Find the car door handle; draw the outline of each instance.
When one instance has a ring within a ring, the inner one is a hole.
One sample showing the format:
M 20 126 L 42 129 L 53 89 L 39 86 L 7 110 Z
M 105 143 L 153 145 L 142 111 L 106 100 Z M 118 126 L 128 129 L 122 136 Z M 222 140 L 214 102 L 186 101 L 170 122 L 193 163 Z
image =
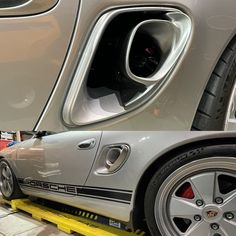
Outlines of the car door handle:
M 31 15 L 41 13 L 46 11 L 50 9 L 55 6 L 58 2 L 60 0 L 0 0 L 0 17 L 3 16 L 14 16 Z
M 88 150 L 94 148 L 96 144 L 96 139 L 94 138 L 90 138 L 92 139 L 85 140 L 79 143 L 78 145 L 78 149 Z

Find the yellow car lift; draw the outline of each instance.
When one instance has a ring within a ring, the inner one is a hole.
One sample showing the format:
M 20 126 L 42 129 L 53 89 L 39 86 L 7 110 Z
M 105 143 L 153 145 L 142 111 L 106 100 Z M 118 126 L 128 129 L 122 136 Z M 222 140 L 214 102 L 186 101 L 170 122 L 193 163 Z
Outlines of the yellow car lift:
M 10 201 L 2 200 L 1 199 L 0 203 L 10 205 L 12 209 L 16 211 L 20 210 L 31 214 L 33 218 L 42 221 L 47 221 L 52 223 L 56 225 L 58 229 L 69 234 L 74 233 L 78 233 L 87 236 L 134 236 L 136 235 L 143 236 L 146 234 L 138 229 L 136 232 L 129 232 L 118 229 L 98 223 L 92 220 L 96 220 L 96 214 L 89 214 L 85 212 L 81 211 L 80 215 L 83 217 L 73 215 L 55 210 L 38 204 L 33 202 L 28 199 L 19 199 Z

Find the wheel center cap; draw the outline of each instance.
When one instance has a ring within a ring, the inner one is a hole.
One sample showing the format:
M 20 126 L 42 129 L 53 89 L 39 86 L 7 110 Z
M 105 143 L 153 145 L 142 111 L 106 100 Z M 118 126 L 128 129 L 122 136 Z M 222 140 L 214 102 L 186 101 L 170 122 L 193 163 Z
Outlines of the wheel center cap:
M 221 209 L 213 205 L 214 206 L 206 206 L 203 212 L 203 216 L 206 221 L 211 222 L 215 221 L 216 219 L 220 219 L 222 217 L 222 213 Z
M 209 219 L 214 218 L 220 213 L 218 211 L 214 210 L 210 210 L 206 212 L 208 220 Z

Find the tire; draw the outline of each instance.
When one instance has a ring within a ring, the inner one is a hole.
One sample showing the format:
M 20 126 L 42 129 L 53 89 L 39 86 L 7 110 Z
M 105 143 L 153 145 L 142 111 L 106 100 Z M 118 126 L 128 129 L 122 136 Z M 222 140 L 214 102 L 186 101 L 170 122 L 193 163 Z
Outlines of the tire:
M 219 222 L 221 228 L 226 226 L 222 223 L 224 219 L 226 211 L 234 211 L 234 219 L 236 219 L 236 157 L 236 145 L 219 145 L 217 146 L 202 147 L 187 151 L 173 158 L 158 169 L 149 183 L 146 192 L 144 202 L 144 209 L 146 221 L 152 236 L 178 236 L 188 234 L 193 228 L 194 224 L 198 224 L 194 217 L 200 217 L 199 226 L 194 229 L 199 230 L 188 235 L 212 235 L 210 232 L 213 223 Z M 234 232 L 231 232 L 232 228 L 224 228 L 228 234 L 222 234 L 221 229 L 215 230 L 216 235 L 235 235 L 236 227 L 234 223 Z M 234 194 L 234 201 L 232 204 L 225 199 L 231 194 Z M 221 204 L 216 204 L 216 198 L 224 200 L 225 206 Z M 208 212 L 216 214 L 216 219 L 211 218 Z M 201 200 L 203 205 L 197 205 L 197 200 Z M 209 197 L 208 189 L 213 194 Z M 202 225 L 207 226 L 201 230 Z M 191 204 L 191 208 L 185 207 Z M 216 186 L 219 186 L 219 192 Z M 184 215 L 188 215 L 185 217 L 180 217 Z M 211 211 L 208 210 L 211 206 Z
M 234 87 L 236 75 L 236 38 L 234 38 L 228 46 L 223 53 L 216 66 L 210 78 L 202 97 L 195 116 L 192 127 L 192 130 L 225 130 L 225 122 L 229 105 L 230 98 Z
M 27 196 L 23 194 L 19 186 L 16 178 L 10 166 L 6 160 L 2 159 L 1 161 L 0 159 L 0 189 L 2 193 L 3 198 L 7 200 L 11 200 L 20 198 L 24 198 Z M 7 177 L 8 179 L 5 178 Z M 7 185 L 5 184 L 8 183 Z M 10 185 L 10 189 L 9 187 Z

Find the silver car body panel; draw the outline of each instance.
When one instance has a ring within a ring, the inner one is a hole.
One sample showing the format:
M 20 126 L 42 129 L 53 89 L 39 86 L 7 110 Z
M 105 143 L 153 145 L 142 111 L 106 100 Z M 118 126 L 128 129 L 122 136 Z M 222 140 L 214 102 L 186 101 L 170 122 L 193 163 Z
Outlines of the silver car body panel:
M 127 113 L 114 118 L 83 126 L 79 126 L 74 129 L 91 130 L 189 130 L 205 87 L 216 64 L 223 51 L 235 34 L 236 26 L 236 9 L 234 0 L 228 0 L 226 4 L 219 0 L 207 0 L 203 2 L 199 0 L 112 0 L 69 0 L 59 0 L 56 5 L 45 12 L 27 16 L 18 15 L 12 16 L 3 16 L 4 8 L 0 9 L 0 66 L 1 76 L 0 103 L 1 113 L 0 122 L 2 130 L 30 130 L 34 129 L 60 131 L 73 129 L 64 123 L 62 113 L 63 108 L 70 86 L 75 79 L 74 75 L 92 31 L 96 23 L 100 17 L 111 10 L 135 7 L 168 7 L 181 10 L 191 18 L 192 26 L 192 34 L 187 46 L 178 61 L 177 65 L 168 77 L 168 82 L 153 96 L 141 106 Z M 37 1 L 33 0 L 28 2 L 29 6 Z M 48 4 L 57 2 L 50 0 L 44 7 Z M 22 9 L 27 6 L 27 2 L 22 5 Z
M 0 8 L 0 69 L 1 74 L 0 87 L 0 103 L 1 113 L 0 120 L 1 130 L 15 130 L 19 129 L 29 130 L 33 129 L 50 96 L 60 72 L 68 50 L 75 25 L 79 8 L 79 0 L 60 0 L 55 6 L 48 11 L 36 15 L 26 16 L 21 16 L 1 17 L 5 10 Z M 40 1 L 30 1 L 29 4 L 35 4 Z M 46 5 L 55 1 L 47 0 Z M 40 0 L 41 3 L 45 5 L 45 1 Z M 40 9 L 40 4 L 37 4 L 37 8 Z
M 160 91 L 142 106 L 126 114 L 98 123 L 76 128 L 77 129 L 129 130 L 161 130 L 165 129 L 178 130 L 189 130 L 190 128 L 205 87 L 216 64 L 223 51 L 235 34 L 236 24 L 236 15 L 235 0 L 228 0 L 226 4 L 222 4 L 222 0 L 208 0 L 203 2 L 199 0 L 174 0 L 170 1 L 158 0 L 149 0 L 144 2 L 143 0 L 116 0 L 112 1 L 106 0 L 82 0 L 81 5 L 80 14 L 75 32 L 68 56 L 54 90 L 36 126 L 36 129 L 47 130 L 67 130 L 72 128 L 66 127 L 62 120 L 62 110 L 68 91 L 70 85 L 74 78 L 74 72 L 83 54 L 83 51 L 95 24 L 102 15 L 110 10 L 128 7 L 148 6 L 155 7 L 171 7 L 178 8 L 184 12 L 191 18 L 193 30 L 191 38 L 187 47 L 184 52 L 184 56 L 180 58 L 178 64 L 168 78 L 169 82 L 165 84 Z
M 15 159 L 16 169 L 14 170 L 19 178 L 57 183 L 63 180 L 64 183 L 83 185 L 86 180 L 94 161 L 100 141 L 102 131 L 94 131 L 92 132 L 75 132 L 74 134 L 65 132 L 55 135 L 51 135 L 40 138 L 34 138 L 26 141 L 16 146 L 17 148 L 17 154 Z M 82 142 L 89 139 L 94 139 L 94 144 L 92 149 L 80 149 L 78 145 Z
M 34 139 L 20 143 L 1 152 L 0 156 L 5 157 L 9 162 L 17 178 L 24 193 L 49 199 L 71 205 L 112 218 L 127 222 L 130 220 L 130 215 L 134 205 L 135 196 L 138 184 L 143 174 L 152 163 L 169 151 L 186 144 L 201 140 L 206 140 L 217 138 L 235 137 L 235 133 L 211 132 L 131 132 L 102 131 L 103 132 L 74 131 L 47 136 L 40 139 Z M 109 174 L 99 174 L 100 162 L 100 154 L 104 146 L 125 143 L 129 146 L 131 151 L 127 160 L 124 164 L 117 172 Z M 93 138 L 97 141 L 94 149 L 78 150 L 78 143 Z

